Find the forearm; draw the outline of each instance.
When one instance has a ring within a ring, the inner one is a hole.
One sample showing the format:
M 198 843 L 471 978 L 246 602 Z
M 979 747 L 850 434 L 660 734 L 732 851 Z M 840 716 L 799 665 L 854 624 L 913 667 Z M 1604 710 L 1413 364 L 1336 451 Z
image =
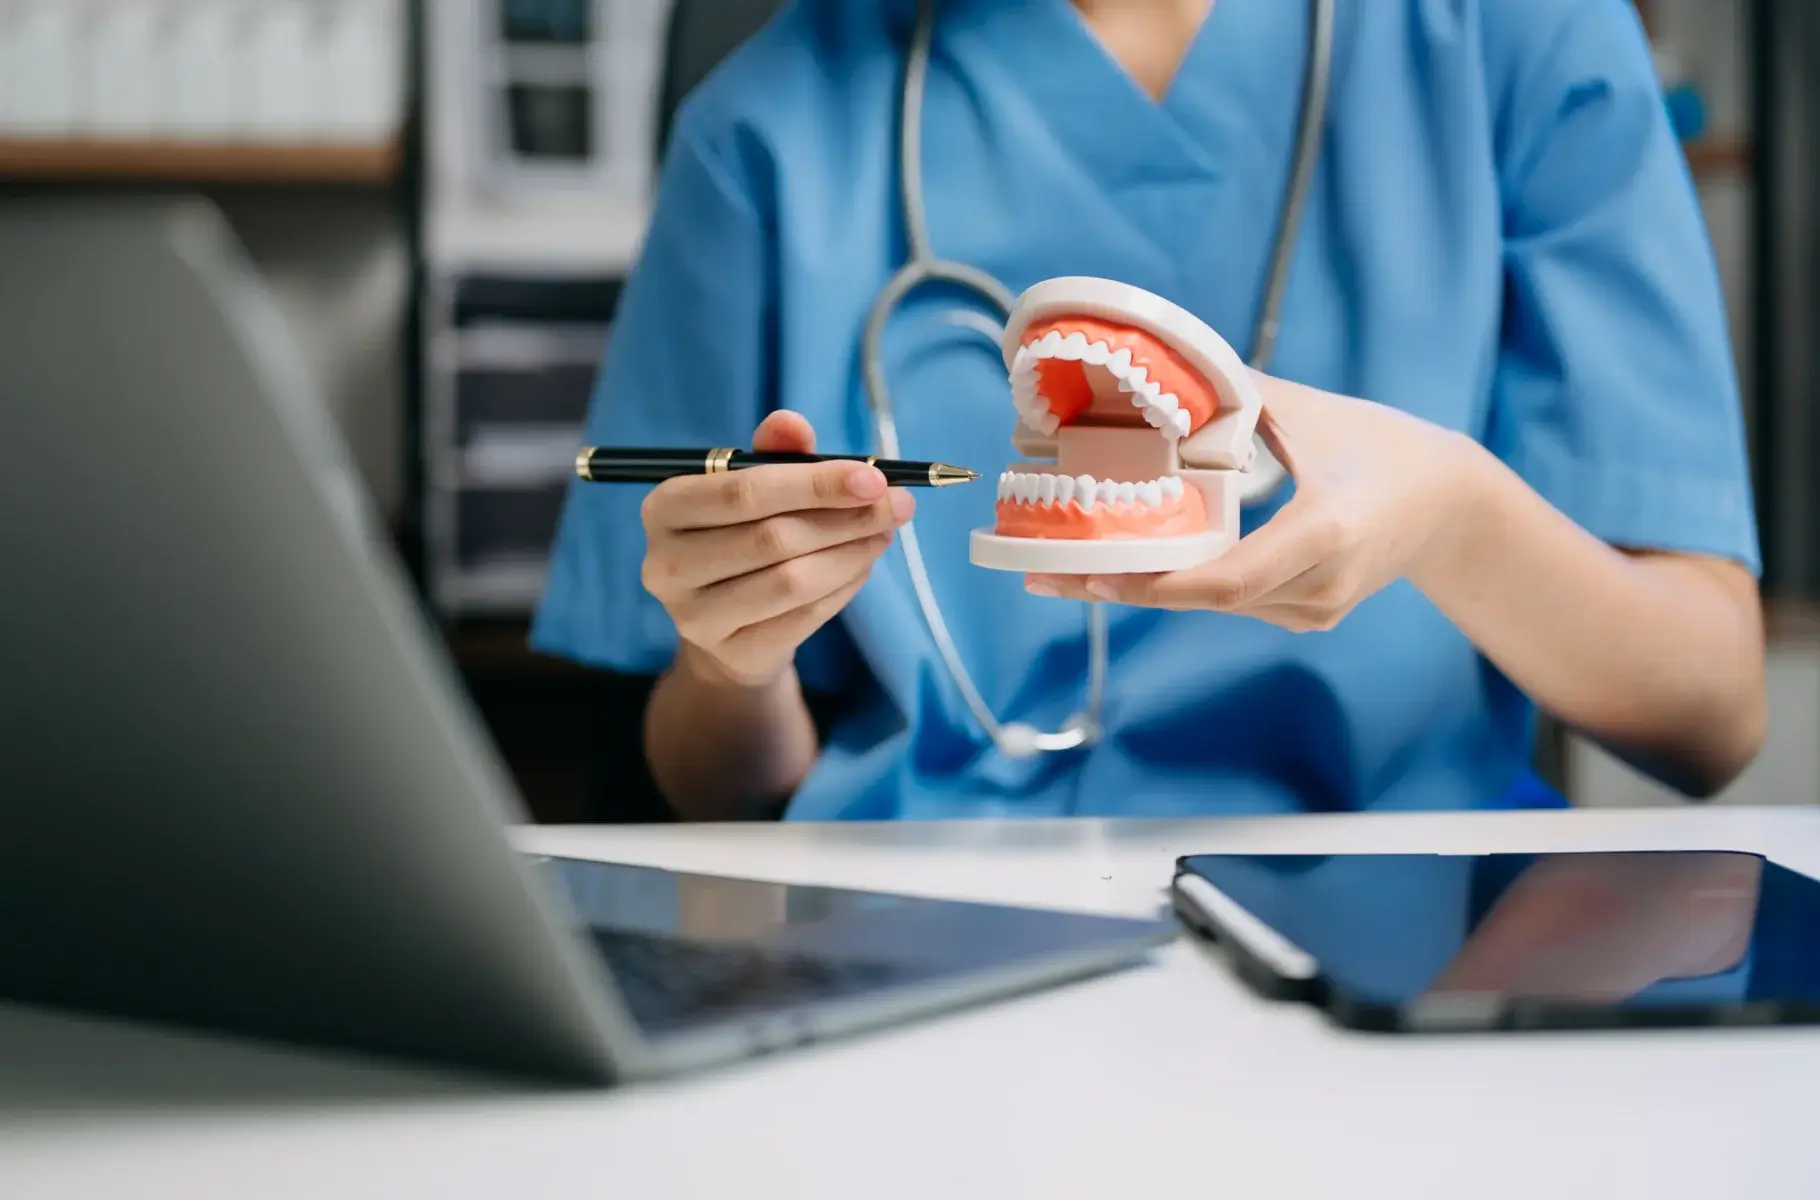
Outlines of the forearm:
M 753 688 L 726 681 L 700 662 L 685 643 L 671 669 L 657 682 L 645 714 L 645 749 L 656 784 L 679 816 L 688 821 L 747 820 L 774 816 L 806 777 L 819 753 L 817 733 L 793 670 L 771 685 Z
M 1631 556 L 1609 547 L 1558 512 L 1492 455 L 1472 446 L 1462 488 L 1460 520 L 1410 572 L 1410 580 L 1517 685 L 1554 716 L 1685 792 L 1705 796 L 1727 785 L 1754 758 L 1766 724 L 1761 613 L 1754 589 L 1735 583 L 1748 577 L 1715 564 L 1671 556 Z

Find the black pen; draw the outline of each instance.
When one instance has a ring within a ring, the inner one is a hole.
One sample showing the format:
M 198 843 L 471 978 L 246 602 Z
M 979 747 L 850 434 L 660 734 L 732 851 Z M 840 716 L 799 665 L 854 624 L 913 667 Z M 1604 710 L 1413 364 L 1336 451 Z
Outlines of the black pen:
M 701 450 L 605 447 L 591 447 L 582 449 L 575 460 L 576 475 L 584 481 L 603 483 L 656 483 L 682 476 L 723 473 L 757 466 L 847 461 L 868 463 L 881 472 L 891 487 L 943 487 L 979 480 L 978 472 L 944 463 L 887 460 L 877 456 L 797 453 L 763 453 L 727 448 Z

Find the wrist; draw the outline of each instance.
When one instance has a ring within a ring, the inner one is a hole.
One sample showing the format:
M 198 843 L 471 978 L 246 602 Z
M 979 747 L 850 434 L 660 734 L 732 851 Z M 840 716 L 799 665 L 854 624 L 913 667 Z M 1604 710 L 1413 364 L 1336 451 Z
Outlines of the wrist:
M 1458 581 L 1470 579 L 1478 568 L 1474 565 L 1486 548 L 1496 542 L 1507 468 L 1484 446 L 1464 434 L 1448 433 L 1440 470 L 1441 486 L 1433 507 L 1437 521 L 1405 575 L 1414 586 L 1434 601 L 1451 591 Z
M 730 669 L 710 652 L 687 639 L 679 639 L 677 651 L 673 661 L 673 671 L 694 684 L 721 695 L 758 697 L 795 687 L 794 661 L 787 660 L 781 668 L 769 674 L 750 676 Z
M 646 755 L 658 786 L 674 810 L 686 821 L 770 819 L 776 817 L 813 765 L 819 749 L 793 664 L 766 679 L 745 680 L 702 647 L 680 639 L 674 656 L 647 709 L 645 728 Z

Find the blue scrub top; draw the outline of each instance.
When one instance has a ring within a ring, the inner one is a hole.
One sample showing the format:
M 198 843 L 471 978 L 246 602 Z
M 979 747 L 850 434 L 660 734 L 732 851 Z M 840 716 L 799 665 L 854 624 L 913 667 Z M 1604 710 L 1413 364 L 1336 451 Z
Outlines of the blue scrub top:
M 1741 414 L 1720 286 L 1700 210 L 1630 0 L 1357 0 L 1339 5 L 1331 113 L 1288 289 L 1275 375 L 1397 406 L 1480 439 L 1572 519 L 1613 544 L 1707 553 L 1759 567 Z M 1087 752 L 1010 761 L 975 726 L 939 661 L 895 548 L 843 615 L 805 646 L 799 665 L 806 687 L 846 692 L 851 709 L 787 813 L 795 819 L 1234 814 L 1488 807 L 1523 780 L 1531 756 L 1533 707 L 1421 594 L 1401 583 L 1369 599 L 1332 632 L 1296 635 L 1245 617 L 1113 607 L 1106 740 Z M 721 66 L 680 113 L 645 248 L 627 286 L 588 422 L 593 443 L 742 445 L 770 409 L 806 414 L 826 451 L 875 452 L 857 349 L 871 301 L 905 256 L 892 131 L 912 4 L 799 0 Z M 927 214 L 936 253 L 987 269 L 1015 292 L 1061 274 L 1117 278 L 1173 299 L 1246 351 L 1281 204 L 1297 120 L 1309 5 L 1281 0 L 1217 0 L 1165 99 L 1154 103 L 1104 50 L 1067 0 L 945 0 L 925 110 Z M 1021 576 L 969 565 L 968 532 L 993 520 L 992 488 L 920 493 L 917 528 L 952 633 L 999 719 L 1056 728 L 1082 703 L 1086 666 L 1084 608 L 1024 593 Z M 592 486 L 569 495 L 532 641 L 540 649 L 621 671 L 657 673 L 673 654 L 675 628 L 640 585 L 642 489 Z M 906 456 L 971 464 L 991 478 L 1011 459 L 1014 412 L 997 346 L 952 318 L 955 294 L 923 292 L 894 321 L 885 347 Z M 1249 514 L 1247 529 L 1267 519 L 1288 493 Z

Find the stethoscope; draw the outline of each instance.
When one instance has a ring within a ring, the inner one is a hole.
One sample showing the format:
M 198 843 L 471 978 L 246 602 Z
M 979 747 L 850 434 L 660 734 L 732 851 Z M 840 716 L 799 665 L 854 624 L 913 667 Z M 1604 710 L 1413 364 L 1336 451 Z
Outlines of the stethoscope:
M 882 335 L 892 314 L 911 291 L 927 283 L 945 283 L 970 291 L 999 310 L 1001 326 L 1014 309 L 1015 296 L 995 278 L 966 264 L 943 260 L 933 254 L 925 222 L 921 179 L 923 99 L 935 19 L 936 0 L 921 0 L 904 73 L 897 130 L 902 208 L 908 245 L 908 261 L 882 288 L 869 315 L 862 343 L 864 381 L 876 428 L 877 452 L 883 457 L 902 458 L 881 352 Z M 900 530 L 899 539 L 918 604 L 940 657 L 973 717 L 1003 755 L 1016 759 L 1089 747 L 1099 740 L 1109 654 L 1107 618 L 1102 605 L 1088 604 L 1089 663 L 1086 706 L 1055 732 L 1043 732 L 1024 722 L 1000 723 L 984 700 L 962 662 L 931 585 L 912 521 Z M 1310 45 L 1292 173 L 1248 360 L 1253 369 L 1263 370 L 1273 356 L 1295 239 L 1315 166 L 1327 102 L 1333 34 L 1333 0 L 1311 0 Z M 1286 472 L 1261 442 L 1242 493 L 1253 504 L 1277 490 Z

